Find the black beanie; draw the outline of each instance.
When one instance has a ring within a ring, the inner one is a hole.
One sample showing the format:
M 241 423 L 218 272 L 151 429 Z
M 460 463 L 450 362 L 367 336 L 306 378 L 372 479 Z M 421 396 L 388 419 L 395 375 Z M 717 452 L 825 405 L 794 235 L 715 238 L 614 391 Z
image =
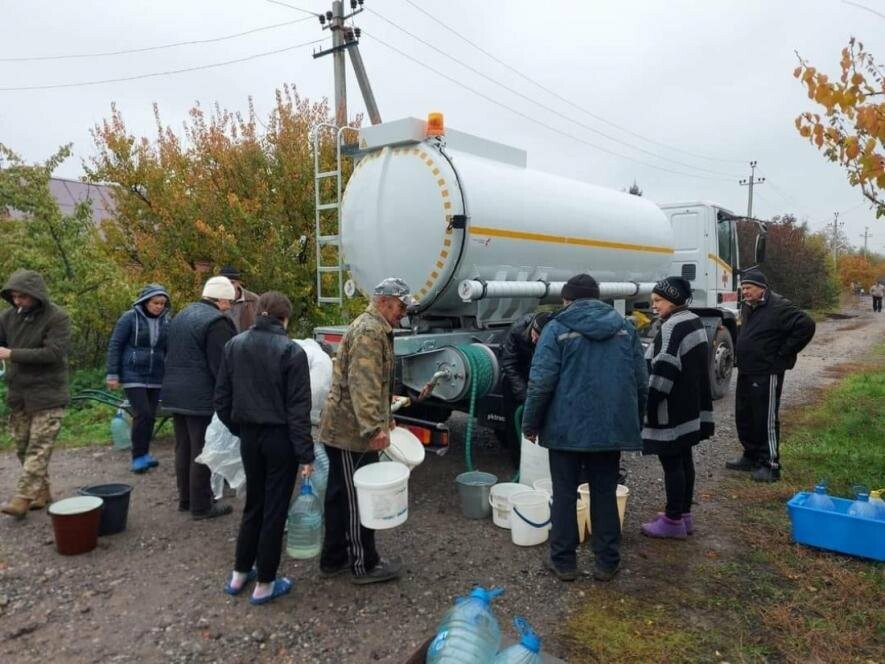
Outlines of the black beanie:
M 600 295 L 599 287 L 597 281 L 591 276 L 587 274 L 579 274 L 569 279 L 563 287 L 561 291 L 561 295 L 563 299 L 572 301 L 580 299 L 586 299 L 591 298 L 598 299 Z
M 757 268 L 751 268 L 742 272 L 740 279 L 742 284 L 752 284 L 760 287 L 764 289 L 768 288 L 767 280 L 764 274 Z
M 689 281 L 679 276 L 670 276 L 656 283 L 652 292 L 662 297 L 677 306 L 685 306 L 692 298 L 692 290 Z

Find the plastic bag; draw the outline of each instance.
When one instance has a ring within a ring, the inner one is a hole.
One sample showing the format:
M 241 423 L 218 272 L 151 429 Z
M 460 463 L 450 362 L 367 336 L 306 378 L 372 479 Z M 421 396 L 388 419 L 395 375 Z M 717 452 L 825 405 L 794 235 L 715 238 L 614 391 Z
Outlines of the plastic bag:
M 232 434 L 220 420 L 216 413 L 206 431 L 204 448 L 196 461 L 209 467 L 213 474 L 211 482 L 213 492 L 217 498 L 223 491 L 223 481 L 227 481 L 228 485 L 240 495 L 245 488 L 246 477 L 240 453 L 240 439 Z
M 312 401 L 311 420 L 312 424 L 319 424 L 322 410 L 331 387 L 333 368 L 332 360 L 314 339 L 295 339 L 294 341 L 305 351 L 308 361 Z

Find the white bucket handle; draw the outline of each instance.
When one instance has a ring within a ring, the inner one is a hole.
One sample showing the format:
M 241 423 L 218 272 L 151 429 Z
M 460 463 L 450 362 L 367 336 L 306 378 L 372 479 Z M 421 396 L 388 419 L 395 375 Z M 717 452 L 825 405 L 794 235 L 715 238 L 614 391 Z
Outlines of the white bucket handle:
M 521 514 L 516 506 L 513 506 L 512 510 L 523 522 L 532 527 L 540 529 L 541 528 L 545 528 L 552 523 L 552 514 L 545 522 L 539 523 L 534 522 L 528 519 L 523 515 Z

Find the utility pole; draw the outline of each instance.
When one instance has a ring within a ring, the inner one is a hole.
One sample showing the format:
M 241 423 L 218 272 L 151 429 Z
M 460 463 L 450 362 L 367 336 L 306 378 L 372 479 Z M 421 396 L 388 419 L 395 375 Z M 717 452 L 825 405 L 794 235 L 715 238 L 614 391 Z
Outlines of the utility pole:
M 752 212 L 753 202 L 753 189 L 755 185 L 759 185 L 765 182 L 765 178 L 755 178 L 755 170 L 757 163 L 756 161 L 749 162 L 751 169 L 751 174 L 749 179 L 741 179 L 739 182 L 740 185 L 749 187 L 748 205 L 747 218 L 753 218 Z
M 832 223 L 832 239 L 831 241 L 833 254 L 834 268 L 837 264 L 837 254 L 839 242 L 839 230 L 844 226 L 844 222 L 838 223 L 839 213 L 838 211 L 834 213 L 834 219 Z
M 335 122 L 338 127 L 344 127 L 348 124 L 345 60 L 345 51 L 349 52 L 352 66 L 363 97 L 372 125 L 381 123 L 380 115 L 360 52 L 358 48 L 360 33 L 360 29 L 347 26 L 345 22 L 363 11 L 364 0 L 350 0 L 351 13 L 344 15 L 343 0 L 333 0 L 332 10 L 318 16 L 323 29 L 329 29 L 332 34 L 333 43 L 332 48 L 312 53 L 314 59 L 331 54 L 333 58 L 334 88 L 335 96 Z
M 861 236 L 864 240 L 864 256 L 868 258 L 868 240 L 871 235 L 869 231 L 869 227 L 865 225 L 865 231 Z

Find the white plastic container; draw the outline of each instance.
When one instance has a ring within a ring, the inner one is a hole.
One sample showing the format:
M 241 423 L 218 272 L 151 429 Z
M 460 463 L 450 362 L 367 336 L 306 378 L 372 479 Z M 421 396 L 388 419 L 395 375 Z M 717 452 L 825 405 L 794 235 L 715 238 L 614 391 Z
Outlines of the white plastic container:
M 525 492 L 526 488 L 524 484 L 507 482 L 495 484 L 491 489 L 489 499 L 492 509 L 493 524 L 506 529 L 511 529 L 511 511 L 510 496 L 516 493 Z
M 547 493 L 551 498 L 553 494 L 553 483 L 551 478 L 543 478 L 536 480 L 532 483 L 533 490 L 540 491 Z
M 401 463 L 407 467 L 410 471 L 422 463 L 425 458 L 425 450 L 423 445 L 420 441 L 412 432 L 405 428 L 398 427 L 390 431 L 390 446 L 384 450 L 381 455 L 382 460 L 388 460 Z
M 576 505 L 576 517 L 580 543 L 584 543 L 588 529 L 589 511 L 587 503 L 586 504 L 582 498 L 578 498 Z M 534 490 L 545 492 L 552 500 L 553 490 L 553 486 L 552 479 L 546 478 L 545 479 L 535 480 L 533 486 Z
M 545 542 L 548 537 L 551 516 L 549 498 L 546 493 L 533 490 L 528 490 L 510 495 L 511 511 L 511 536 L 513 543 L 519 546 L 533 546 Z
M 536 443 L 533 443 L 523 436 L 521 446 L 520 469 L 519 482 L 532 488 L 536 480 L 550 478 L 549 453 L 547 449 Z
M 626 485 L 617 484 L 617 504 L 621 528 L 623 528 L 627 499 L 629 496 L 629 489 Z M 589 517 L 590 511 L 590 504 L 589 485 L 586 483 L 579 485 L 578 492 L 581 500 L 585 502 L 587 509 L 587 533 L 591 533 L 591 525 Z
M 393 528 L 405 522 L 408 516 L 408 487 L 409 469 L 403 464 L 396 462 L 386 462 L 382 461 L 364 466 L 356 470 L 353 476 L 354 484 L 356 488 L 360 519 L 361 524 L 368 529 L 380 530 Z

